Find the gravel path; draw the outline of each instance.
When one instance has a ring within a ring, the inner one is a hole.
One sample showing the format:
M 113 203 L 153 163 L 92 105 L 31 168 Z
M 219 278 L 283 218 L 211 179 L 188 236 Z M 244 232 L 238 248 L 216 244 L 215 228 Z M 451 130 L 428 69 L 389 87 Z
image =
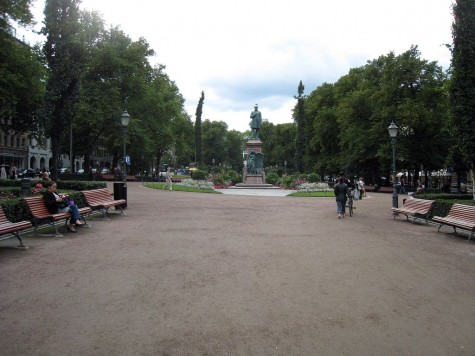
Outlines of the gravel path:
M 402 218 L 393 219 L 390 213 L 391 195 L 377 193 L 357 203 L 356 216 L 338 220 L 334 199 L 204 194 L 152 190 L 129 183 L 127 217 L 115 213 L 110 221 L 92 220 L 92 228 L 81 228 L 77 234 L 66 233 L 62 238 L 27 236 L 23 240 L 29 247 L 25 252 L 14 248 L 17 239 L 0 241 L 0 313 L 1 355 L 465 355 L 475 355 L 475 243 L 466 241 L 466 235 L 455 235 L 446 227 L 438 234 L 436 226 L 407 222 Z

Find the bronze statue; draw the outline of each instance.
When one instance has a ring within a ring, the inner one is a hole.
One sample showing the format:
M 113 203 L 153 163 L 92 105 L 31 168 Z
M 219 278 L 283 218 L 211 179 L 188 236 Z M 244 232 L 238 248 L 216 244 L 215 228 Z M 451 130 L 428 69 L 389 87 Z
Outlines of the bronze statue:
M 251 130 L 251 134 L 250 138 L 253 139 L 259 139 L 259 129 L 261 128 L 262 120 L 261 112 L 258 109 L 258 105 L 256 104 L 253 111 L 250 116 L 251 120 L 250 124 Z
M 247 163 L 247 173 L 252 175 L 253 174 L 257 174 L 256 164 L 255 159 L 256 159 L 256 155 L 255 152 L 251 152 L 249 155 Z

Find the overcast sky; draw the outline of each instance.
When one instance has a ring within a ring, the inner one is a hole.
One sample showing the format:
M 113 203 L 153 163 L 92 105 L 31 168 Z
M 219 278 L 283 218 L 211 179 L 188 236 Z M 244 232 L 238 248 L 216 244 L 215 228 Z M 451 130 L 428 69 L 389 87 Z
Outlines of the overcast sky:
M 409 49 L 411 45 L 418 45 L 422 58 L 437 62 L 446 69 L 450 63 L 450 53 L 445 44 L 451 43 L 452 0 L 244 0 L 83 0 L 81 6 L 86 9 L 99 11 L 108 25 L 118 26 L 134 40 L 144 37 L 157 54 L 150 62 L 165 64 L 167 74 L 175 81 L 186 101 L 185 108 L 193 121 L 201 91 L 206 92 L 202 119 L 225 121 L 230 129 L 244 131 L 249 128 L 249 116 L 256 102 L 264 118 L 275 124 L 290 122 L 298 84 L 301 79 L 307 95 L 324 82 L 334 83 L 352 68 L 365 65 L 367 61 L 392 52 L 399 54 Z M 44 0 L 36 0 L 34 13 L 39 24 L 35 28 L 41 28 Z

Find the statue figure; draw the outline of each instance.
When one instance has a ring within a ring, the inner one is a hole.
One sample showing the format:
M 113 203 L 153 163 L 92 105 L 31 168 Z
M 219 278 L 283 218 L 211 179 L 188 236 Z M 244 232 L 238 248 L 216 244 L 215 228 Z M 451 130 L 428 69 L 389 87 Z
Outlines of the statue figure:
M 250 116 L 251 120 L 250 124 L 251 130 L 251 134 L 250 138 L 253 139 L 259 139 L 259 135 L 258 134 L 261 127 L 262 122 L 262 118 L 261 113 L 258 109 L 258 105 L 256 104 L 253 111 Z
M 249 155 L 248 161 L 247 164 L 247 173 L 252 175 L 253 174 L 257 174 L 256 164 L 255 160 L 256 156 L 255 152 L 251 152 Z

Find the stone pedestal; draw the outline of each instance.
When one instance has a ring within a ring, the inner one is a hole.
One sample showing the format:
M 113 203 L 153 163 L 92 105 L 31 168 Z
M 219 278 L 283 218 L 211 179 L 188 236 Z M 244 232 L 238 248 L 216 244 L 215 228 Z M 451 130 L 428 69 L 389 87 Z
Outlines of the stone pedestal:
M 243 183 L 236 184 L 235 188 L 273 188 L 272 184 L 265 184 L 265 175 L 263 161 L 263 154 L 262 149 L 263 143 L 258 139 L 251 139 L 246 142 L 245 158 L 246 163 L 251 155 L 256 156 L 255 165 L 255 172 L 248 172 L 249 167 L 245 167 L 243 174 Z

